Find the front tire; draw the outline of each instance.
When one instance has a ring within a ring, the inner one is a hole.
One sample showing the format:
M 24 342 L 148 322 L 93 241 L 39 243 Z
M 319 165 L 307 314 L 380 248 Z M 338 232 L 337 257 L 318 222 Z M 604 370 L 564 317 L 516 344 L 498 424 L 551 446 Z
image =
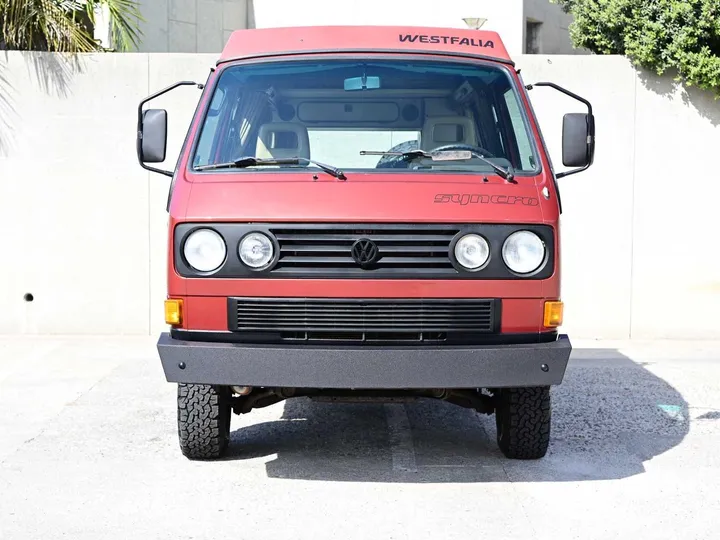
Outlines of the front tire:
M 190 459 L 195 460 L 220 458 L 226 452 L 229 441 L 231 410 L 229 389 L 225 387 L 178 383 L 177 404 L 179 442 L 183 454 Z
M 500 389 L 496 395 L 496 413 L 497 439 L 498 445 L 505 456 L 512 459 L 530 460 L 545 457 L 548 448 L 550 438 L 551 410 L 550 387 L 528 387 L 526 388 L 508 388 Z

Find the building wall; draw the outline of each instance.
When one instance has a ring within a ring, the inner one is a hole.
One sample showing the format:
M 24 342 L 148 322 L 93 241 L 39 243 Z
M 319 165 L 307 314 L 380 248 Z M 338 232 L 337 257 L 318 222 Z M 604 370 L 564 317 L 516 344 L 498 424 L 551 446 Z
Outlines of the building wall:
M 539 54 L 588 54 L 585 49 L 575 49 L 572 45 L 569 35 L 569 26 L 572 22 L 572 16 L 565 13 L 557 4 L 553 4 L 548 0 L 524 0 L 524 13 L 525 21 L 540 22 L 538 40 Z
M 82 56 L 76 64 L 52 54 L 9 52 L 0 56 L 0 228 L 3 232 L 3 263 L 0 273 L 0 333 L 129 334 L 157 333 L 164 329 L 162 307 L 165 291 L 167 215 L 164 208 L 170 179 L 141 170 L 135 158 L 136 103 L 146 95 L 179 79 L 205 80 L 216 54 L 115 54 Z M 563 297 L 566 302 L 566 331 L 577 338 L 720 338 L 720 253 L 713 239 L 717 224 L 716 200 L 720 200 L 720 182 L 702 163 L 720 149 L 720 109 L 710 94 L 677 89 L 671 78 L 636 72 L 623 57 L 517 56 L 526 83 L 550 79 L 592 100 L 597 118 L 597 153 L 595 165 L 584 173 L 559 180 L 564 208 L 562 219 Z M 583 111 L 580 104 L 548 88 L 536 88 L 530 93 L 557 170 L 562 170 L 560 155 L 562 114 Z M 183 87 L 159 99 L 152 105 L 168 109 L 170 138 L 165 168 L 172 168 L 200 93 L 196 88 Z M 26 293 L 33 294 L 33 302 L 23 300 Z
M 547 54 L 572 54 L 580 52 L 572 49 L 567 28 L 572 19 L 547 0 L 453 0 L 439 9 L 436 0 L 366 0 L 351 9 L 346 3 L 335 0 L 225 0 L 138 0 L 143 18 L 141 52 L 220 52 L 230 32 L 237 29 L 319 25 L 400 25 L 466 28 L 465 18 L 481 18 L 486 20 L 482 28 L 499 32 L 510 53 L 514 55 L 526 52 L 526 23 L 528 19 L 539 22 L 539 52 Z
M 523 14 L 523 0 L 455 0 L 444 3 L 440 8 L 436 0 L 365 0 L 353 5 L 335 0 L 312 0 L 301 2 L 294 0 L 255 0 L 254 7 L 255 24 L 257 28 L 315 25 L 393 25 L 426 26 L 454 28 L 468 28 L 463 18 L 484 18 L 488 19 L 482 29 L 498 31 L 511 54 L 522 52 Z
M 145 20 L 139 24 L 143 34 L 139 52 L 212 53 L 220 53 L 230 33 L 234 30 L 248 28 L 248 9 L 252 4 L 251 0 L 138 0 L 140 12 Z

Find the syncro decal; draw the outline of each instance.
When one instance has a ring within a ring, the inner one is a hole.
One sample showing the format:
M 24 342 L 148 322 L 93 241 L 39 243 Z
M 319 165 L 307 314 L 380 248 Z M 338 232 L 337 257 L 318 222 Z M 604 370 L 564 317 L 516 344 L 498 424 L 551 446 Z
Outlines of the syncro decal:
M 417 34 L 399 34 L 399 41 L 402 42 L 432 44 L 442 44 L 461 45 L 475 47 L 494 48 L 494 42 L 491 40 L 483 41 L 482 39 L 468 38 L 461 38 L 457 36 L 427 35 Z
M 433 202 L 443 204 L 450 203 L 459 204 L 463 206 L 470 204 L 497 204 L 508 205 L 521 204 L 527 206 L 539 206 L 539 199 L 531 197 L 522 197 L 510 195 L 493 195 L 471 194 L 437 194 Z

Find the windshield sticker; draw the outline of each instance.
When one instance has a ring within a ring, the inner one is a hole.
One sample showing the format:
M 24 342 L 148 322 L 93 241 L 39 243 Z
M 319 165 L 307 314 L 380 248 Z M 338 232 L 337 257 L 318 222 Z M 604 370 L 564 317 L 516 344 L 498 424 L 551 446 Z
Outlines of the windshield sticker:
M 399 42 L 407 42 L 414 43 L 416 42 L 430 44 L 437 44 L 441 43 L 445 44 L 471 46 L 475 47 L 494 48 L 494 42 L 491 40 L 483 41 L 482 39 L 468 38 L 461 38 L 457 36 L 443 36 L 433 35 L 411 34 L 399 34 Z
M 439 204 L 450 203 L 459 204 L 463 206 L 470 204 L 501 204 L 505 205 L 520 204 L 527 206 L 538 206 L 539 202 L 538 198 L 502 195 L 461 194 L 437 194 L 434 199 L 434 203 L 441 203 Z

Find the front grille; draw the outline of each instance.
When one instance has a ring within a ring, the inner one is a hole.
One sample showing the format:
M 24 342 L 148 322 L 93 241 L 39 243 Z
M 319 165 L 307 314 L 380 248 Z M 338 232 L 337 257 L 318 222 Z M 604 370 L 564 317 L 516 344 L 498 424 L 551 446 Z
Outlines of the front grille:
M 269 229 L 277 239 L 280 248 L 279 261 L 270 273 L 280 276 L 328 276 L 337 275 L 345 277 L 400 276 L 416 275 L 437 276 L 448 276 L 457 274 L 449 258 L 449 246 L 460 229 L 455 227 L 424 225 L 403 226 L 389 225 L 378 225 L 365 227 L 334 225 L 318 225 L 310 227 L 273 227 Z M 359 239 L 368 239 L 376 244 L 378 251 L 377 260 L 372 264 L 363 268 L 352 256 L 352 245 Z
M 451 341 L 456 338 L 498 332 L 500 319 L 500 301 L 491 299 L 338 299 L 289 298 L 228 298 L 228 324 L 231 331 L 245 334 L 248 338 L 263 341 L 292 340 L 308 341 L 319 340 L 350 342 L 403 342 L 428 342 Z

